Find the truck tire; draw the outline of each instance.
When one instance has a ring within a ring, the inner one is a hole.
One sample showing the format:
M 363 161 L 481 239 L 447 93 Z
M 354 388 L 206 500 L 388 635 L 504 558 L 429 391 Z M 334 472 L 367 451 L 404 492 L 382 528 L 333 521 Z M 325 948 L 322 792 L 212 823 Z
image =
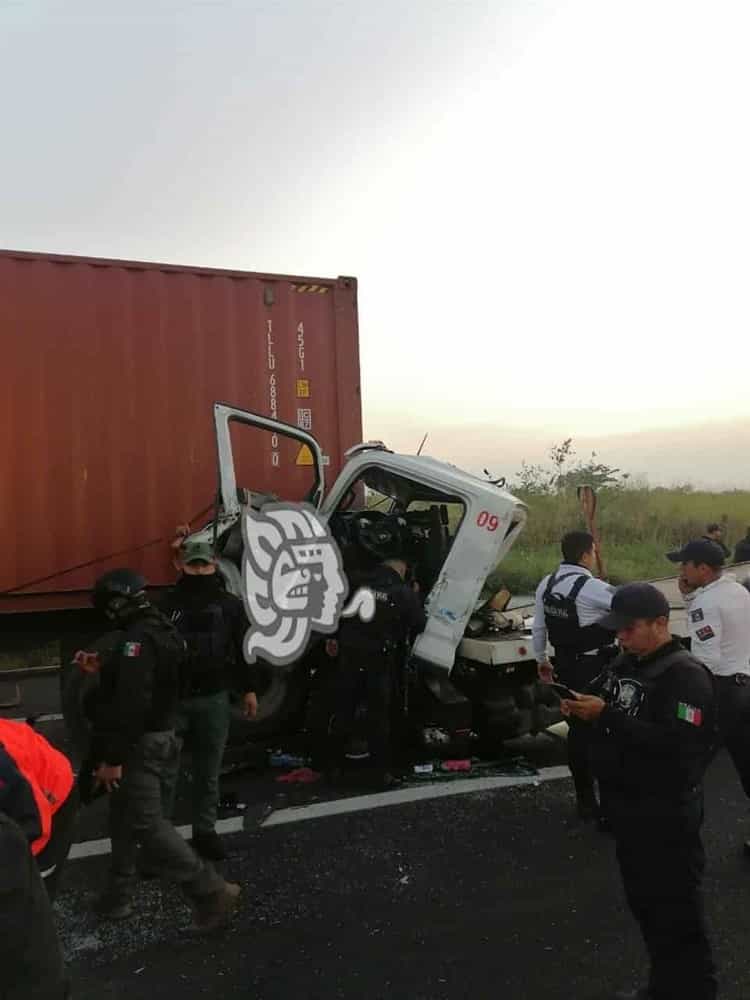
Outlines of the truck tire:
M 262 742 L 284 735 L 300 724 L 309 689 L 309 668 L 304 660 L 292 670 L 284 671 L 262 668 L 267 680 L 258 695 L 258 713 L 255 720 L 245 719 L 238 706 L 233 706 L 229 743 L 229 747 L 237 747 L 254 742 Z M 240 569 L 232 560 L 222 557 L 217 560 L 218 571 L 223 577 L 228 592 L 241 599 L 243 587 Z
M 228 747 L 235 748 L 255 742 L 261 743 L 284 736 L 298 728 L 308 696 L 309 686 L 309 675 L 303 665 L 292 672 L 285 674 L 271 673 L 266 687 L 258 696 L 258 714 L 255 720 L 245 719 L 238 705 L 233 705 Z

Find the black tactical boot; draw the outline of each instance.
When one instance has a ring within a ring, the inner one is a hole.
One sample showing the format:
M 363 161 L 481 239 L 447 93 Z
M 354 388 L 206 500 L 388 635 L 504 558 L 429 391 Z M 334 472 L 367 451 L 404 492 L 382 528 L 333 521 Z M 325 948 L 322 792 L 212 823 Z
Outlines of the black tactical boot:
M 193 923 L 185 930 L 190 934 L 197 934 L 208 933 L 224 928 L 231 920 L 238 906 L 241 890 L 239 885 L 232 883 L 224 882 L 223 887 L 210 895 L 193 901 Z

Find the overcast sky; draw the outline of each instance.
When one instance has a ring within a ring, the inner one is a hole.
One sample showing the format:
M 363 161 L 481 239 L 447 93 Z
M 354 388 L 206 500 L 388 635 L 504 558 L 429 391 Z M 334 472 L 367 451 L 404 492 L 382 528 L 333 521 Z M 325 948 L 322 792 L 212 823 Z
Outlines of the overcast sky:
M 358 276 L 366 432 L 412 451 L 426 429 L 439 455 L 461 462 L 460 427 L 480 428 L 487 445 L 474 461 L 503 465 L 503 434 L 528 435 L 528 458 L 537 459 L 549 441 L 645 431 L 680 428 L 686 441 L 672 480 L 706 479 L 689 445 L 693 425 L 717 422 L 716 452 L 727 460 L 710 480 L 750 484 L 730 422 L 749 418 L 750 131 L 746 120 L 750 85 L 750 7 L 746 2 L 673 0 L 483 0 L 295 0 L 228 2 L 159 0 L 106 3 L 0 0 L 0 83 L 3 92 L 0 173 L 0 246 L 326 276 Z M 660 479 L 660 461 L 648 459 L 647 474 Z

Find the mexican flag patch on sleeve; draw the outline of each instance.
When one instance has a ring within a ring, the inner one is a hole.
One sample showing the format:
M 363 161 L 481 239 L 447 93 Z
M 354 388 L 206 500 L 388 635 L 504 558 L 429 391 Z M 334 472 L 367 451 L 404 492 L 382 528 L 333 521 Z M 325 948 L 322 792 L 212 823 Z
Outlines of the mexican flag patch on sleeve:
M 682 720 L 696 726 L 702 726 L 702 710 L 686 703 L 679 702 L 677 708 L 677 717 Z
M 141 643 L 135 642 L 129 642 L 124 645 L 123 653 L 125 657 L 139 657 L 141 650 Z

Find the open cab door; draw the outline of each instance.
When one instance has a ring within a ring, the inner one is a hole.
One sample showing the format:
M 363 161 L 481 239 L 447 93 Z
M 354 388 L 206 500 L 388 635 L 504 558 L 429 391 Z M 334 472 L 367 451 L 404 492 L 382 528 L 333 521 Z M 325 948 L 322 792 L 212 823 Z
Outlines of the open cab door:
M 325 464 L 323 452 L 317 440 L 309 433 L 293 425 L 222 403 L 214 403 L 214 422 L 216 438 L 221 519 L 233 521 L 238 518 L 242 504 L 250 502 L 254 491 L 244 488 L 238 489 L 236 466 L 231 434 L 231 424 L 238 424 L 268 432 L 273 455 L 277 451 L 279 437 L 291 438 L 309 449 L 312 459 L 313 482 L 305 499 L 317 509 L 322 503 L 325 492 Z M 280 496 L 280 500 L 289 499 Z
M 313 481 L 305 500 L 315 507 L 344 552 L 344 564 L 350 563 L 346 552 L 357 548 L 357 540 L 381 518 L 398 519 L 406 534 L 410 561 L 418 566 L 420 589 L 425 598 L 427 626 L 414 645 L 413 655 L 427 667 L 448 675 L 454 666 L 456 653 L 489 574 L 493 572 L 515 542 L 526 521 L 526 506 L 502 487 L 430 457 L 393 454 L 379 442 L 369 442 L 349 450 L 345 467 L 326 493 L 324 455 L 314 436 L 292 425 L 223 404 L 214 406 L 221 504 L 220 520 L 235 525 L 230 529 L 235 542 L 225 547 L 239 567 L 241 540 L 238 529 L 243 504 L 259 508 L 271 497 L 238 488 L 230 430 L 232 422 L 267 431 L 274 438 L 285 435 L 308 447 L 312 456 Z

